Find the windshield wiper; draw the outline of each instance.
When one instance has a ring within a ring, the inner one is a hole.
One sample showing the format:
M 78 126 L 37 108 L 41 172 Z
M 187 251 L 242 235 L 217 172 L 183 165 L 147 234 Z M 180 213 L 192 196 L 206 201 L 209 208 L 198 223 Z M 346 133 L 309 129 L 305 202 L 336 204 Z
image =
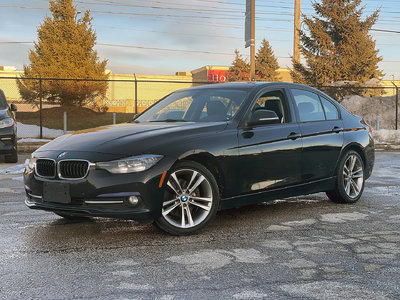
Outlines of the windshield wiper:
M 179 119 L 165 119 L 163 120 L 152 120 L 148 122 L 190 122 L 190 121 Z

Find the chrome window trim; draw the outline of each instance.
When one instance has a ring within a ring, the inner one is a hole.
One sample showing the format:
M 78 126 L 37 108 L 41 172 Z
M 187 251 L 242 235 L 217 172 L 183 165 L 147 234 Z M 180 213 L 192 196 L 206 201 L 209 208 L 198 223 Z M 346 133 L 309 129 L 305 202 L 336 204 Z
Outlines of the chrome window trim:
M 87 160 L 81 159 L 66 159 L 58 161 L 57 166 L 57 174 L 59 179 L 66 180 L 74 181 L 75 180 L 80 180 L 86 178 L 89 172 L 91 167 L 95 166 L 95 163 L 93 163 Z M 60 168 L 60 162 L 70 161 L 87 162 L 88 164 L 88 166 L 86 172 L 84 176 L 79 178 L 66 178 L 62 176 L 61 177 Z
M 57 171 L 57 164 L 56 160 L 49 158 L 36 158 L 35 166 L 34 169 L 35 175 L 39 176 L 38 177 L 50 179 L 54 179 L 56 177 Z M 54 163 L 54 176 L 43 176 L 38 174 L 37 171 L 37 160 L 46 160 L 53 161 Z

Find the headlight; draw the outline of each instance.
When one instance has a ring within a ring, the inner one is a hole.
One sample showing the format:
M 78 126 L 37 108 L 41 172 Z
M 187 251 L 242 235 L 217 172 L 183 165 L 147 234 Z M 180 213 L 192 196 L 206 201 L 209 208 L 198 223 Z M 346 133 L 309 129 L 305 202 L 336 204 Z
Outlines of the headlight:
M 14 124 L 14 120 L 11 118 L 7 118 L 0 120 L 0 128 L 3 128 L 10 127 Z
M 25 169 L 28 171 L 30 171 L 34 169 L 35 167 L 37 158 L 36 157 L 32 157 L 28 159 L 26 159 L 25 164 Z
M 96 163 L 96 168 L 100 169 L 104 169 L 112 173 L 118 173 L 116 174 L 126 173 L 139 172 L 144 171 L 150 168 L 158 162 L 163 156 L 159 155 L 143 155 L 139 156 L 135 156 L 123 159 L 113 161 L 105 162 L 100 162 Z

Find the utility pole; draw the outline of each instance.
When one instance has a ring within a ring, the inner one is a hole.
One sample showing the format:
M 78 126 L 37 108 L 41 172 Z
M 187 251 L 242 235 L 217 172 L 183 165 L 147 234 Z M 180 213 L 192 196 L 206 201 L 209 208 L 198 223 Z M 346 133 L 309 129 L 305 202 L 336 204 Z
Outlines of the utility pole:
M 293 58 L 295 62 L 299 63 L 300 61 L 300 35 L 299 33 L 301 24 L 300 15 L 301 0 L 295 0 L 294 20 L 294 41 Z
M 246 48 L 250 46 L 250 79 L 251 81 L 255 81 L 255 0 L 246 0 L 246 7 L 245 30 L 245 42 L 246 42 L 245 46 Z
M 251 81 L 255 81 L 255 0 L 251 0 L 251 36 L 250 55 L 250 79 Z

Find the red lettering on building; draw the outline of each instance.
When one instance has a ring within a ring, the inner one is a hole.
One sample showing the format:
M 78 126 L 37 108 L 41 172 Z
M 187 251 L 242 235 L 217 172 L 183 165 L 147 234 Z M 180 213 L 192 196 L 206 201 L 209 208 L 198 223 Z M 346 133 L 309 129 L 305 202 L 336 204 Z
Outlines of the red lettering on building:
M 208 70 L 208 82 L 224 82 L 228 81 L 227 71 L 225 70 Z

